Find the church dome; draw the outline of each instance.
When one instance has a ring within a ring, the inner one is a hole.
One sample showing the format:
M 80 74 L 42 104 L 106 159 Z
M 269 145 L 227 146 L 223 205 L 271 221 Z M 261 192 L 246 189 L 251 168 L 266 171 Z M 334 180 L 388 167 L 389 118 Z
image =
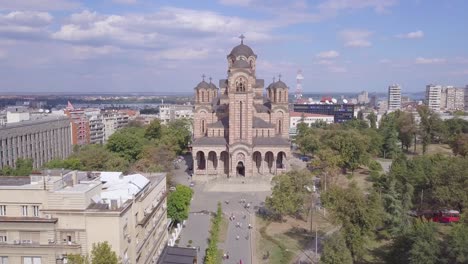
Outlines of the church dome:
M 247 61 L 243 60 L 237 60 L 233 63 L 232 67 L 235 68 L 250 68 L 250 64 Z
M 203 88 L 208 89 L 210 88 L 210 84 L 203 80 L 204 81 L 202 81 L 194 88 L 197 89 Z
M 209 84 L 209 85 L 211 89 L 218 89 L 215 84 L 214 85 L 211 81 Z
M 282 88 L 286 89 L 288 88 L 286 84 L 280 80 L 278 81 L 275 83 L 274 83 L 273 87 L 276 88 Z
M 256 56 L 252 49 L 248 46 L 241 43 L 241 44 L 233 48 L 229 55 L 227 56 L 233 56 L 235 57 L 244 55 L 242 56 L 245 56 L 247 58 L 251 56 Z

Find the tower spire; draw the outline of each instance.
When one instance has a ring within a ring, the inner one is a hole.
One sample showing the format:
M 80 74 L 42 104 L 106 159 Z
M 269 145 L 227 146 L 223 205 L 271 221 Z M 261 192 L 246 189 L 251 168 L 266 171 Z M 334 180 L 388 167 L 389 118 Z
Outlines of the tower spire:
M 241 40 L 241 44 L 243 44 L 243 39 L 244 41 L 245 37 L 242 33 L 239 37 Z

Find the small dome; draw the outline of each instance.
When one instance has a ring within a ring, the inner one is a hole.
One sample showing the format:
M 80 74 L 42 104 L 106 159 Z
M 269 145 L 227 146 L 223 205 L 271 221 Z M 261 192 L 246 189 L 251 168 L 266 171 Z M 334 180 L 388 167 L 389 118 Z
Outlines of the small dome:
M 248 46 L 241 43 L 241 44 L 233 48 L 229 55 L 227 56 L 233 56 L 235 57 L 243 55 L 244 56 L 248 58 L 248 57 L 252 56 L 256 57 L 256 56 L 252 49 Z
M 210 82 L 209 85 L 211 90 L 212 89 L 218 89 L 214 83 Z
M 194 88 L 197 89 L 203 88 L 208 89 L 210 88 L 210 84 L 203 80 L 204 81 L 202 81 Z
M 280 80 L 278 81 L 275 83 L 274 83 L 273 87 L 276 88 L 283 88 L 288 89 L 287 85 L 283 82 Z
M 243 60 L 237 60 L 233 63 L 232 67 L 235 68 L 250 68 L 250 64 L 247 61 Z

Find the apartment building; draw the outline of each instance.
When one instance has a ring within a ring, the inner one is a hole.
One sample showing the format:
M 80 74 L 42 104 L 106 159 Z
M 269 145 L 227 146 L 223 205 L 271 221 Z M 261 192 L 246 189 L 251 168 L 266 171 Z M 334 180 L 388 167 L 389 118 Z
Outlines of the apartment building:
M 361 104 L 365 104 L 369 103 L 369 99 L 368 92 L 366 91 L 362 91 L 362 92 L 358 94 L 357 99 L 357 103 Z
M 388 105 L 388 111 L 393 111 L 397 110 L 401 108 L 401 86 L 396 84 L 395 84 L 388 86 L 388 102 L 387 107 Z
M 441 110 L 442 89 L 442 85 L 435 85 L 431 84 L 426 86 L 426 94 L 425 98 L 426 104 L 430 110 L 437 111 L 437 112 Z
M 27 177 L 0 177 L 0 259 L 6 264 L 47 264 L 67 263 L 67 254 L 90 254 L 93 243 L 108 241 L 123 264 L 153 263 L 157 261 L 167 242 L 166 191 L 166 175 L 162 173 L 144 176 L 139 174 L 124 175 L 120 172 L 89 172 L 56 170 L 58 171 L 45 171 L 41 174 Z
M 334 123 L 334 115 L 326 115 L 322 114 L 308 113 L 296 112 L 290 111 L 289 115 L 290 119 L 289 135 L 296 135 L 297 133 L 297 127 L 300 123 L 304 123 L 308 126 L 312 126 L 317 122 L 325 122 L 326 124 L 330 124 Z
M 62 159 L 66 158 L 70 155 L 72 150 L 71 145 L 71 128 L 69 120 L 65 117 L 59 116 L 43 116 L 35 119 L 23 120 L 16 122 L 10 122 L 0 127 L 0 168 L 7 166 L 15 167 L 15 163 L 18 158 L 32 159 L 34 168 L 39 168 L 45 163 L 53 159 L 58 158 Z
M 118 130 L 128 125 L 129 121 L 129 116 L 128 114 L 124 112 L 112 111 L 107 111 L 103 113 L 104 136 L 104 141 L 108 140 L 110 136 Z
M 449 111 L 464 110 L 464 106 L 465 104 L 464 100 L 465 94 L 464 88 L 458 88 L 451 86 L 447 86 L 449 87 L 445 87 L 445 93 L 443 93 L 445 100 L 444 107 L 441 108 L 447 110 Z
M 90 144 L 90 132 L 89 121 L 83 109 L 75 109 L 69 106 L 63 111 L 69 119 L 71 123 L 72 139 L 72 145 L 83 145 Z
M 102 144 L 104 143 L 105 133 L 105 126 L 103 121 L 103 117 L 101 113 L 100 109 L 85 109 L 85 114 L 88 120 L 89 126 L 89 132 L 90 144 Z
M 183 105 L 167 104 L 163 104 L 159 106 L 159 120 L 160 118 L 162 124 L 166 124 L 171 121 L 184 118 L 189 119 L 193 119 L 194 106 L 192 105 Z

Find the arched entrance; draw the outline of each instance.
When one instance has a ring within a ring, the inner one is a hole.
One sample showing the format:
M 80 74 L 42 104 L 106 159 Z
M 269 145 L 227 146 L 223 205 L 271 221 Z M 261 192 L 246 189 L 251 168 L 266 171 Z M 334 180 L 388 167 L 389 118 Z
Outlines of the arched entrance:
M 241 176 L 245 177 L 245 169 L 244 165 L 242 161 L 239 161 L 236 167 L 237 176 Z
M 276 161 L 276 168 L 280 169 L 284 169 L 286 168 L 285 164 L 286 154 L 282 151 L 278 153 Z
M 269 173 L 273 173 L 273 168 L 274 156 L 272 152 L 268 151 L 265 155 L 265 160 L 267 167 Z
M 261 172 L 262 160 L 261 153 L 257 151 L 253 153 L 253 161 L 255 165 L 256 171 L 256 173 L 260 173 Z
M 199 152 L 198 151 L 196 155 L 197 165 L 197 169 L 200 170 L 205 170 L 206 160 L 205 161 L 205 156 L 204 152 L 200 151 Z

